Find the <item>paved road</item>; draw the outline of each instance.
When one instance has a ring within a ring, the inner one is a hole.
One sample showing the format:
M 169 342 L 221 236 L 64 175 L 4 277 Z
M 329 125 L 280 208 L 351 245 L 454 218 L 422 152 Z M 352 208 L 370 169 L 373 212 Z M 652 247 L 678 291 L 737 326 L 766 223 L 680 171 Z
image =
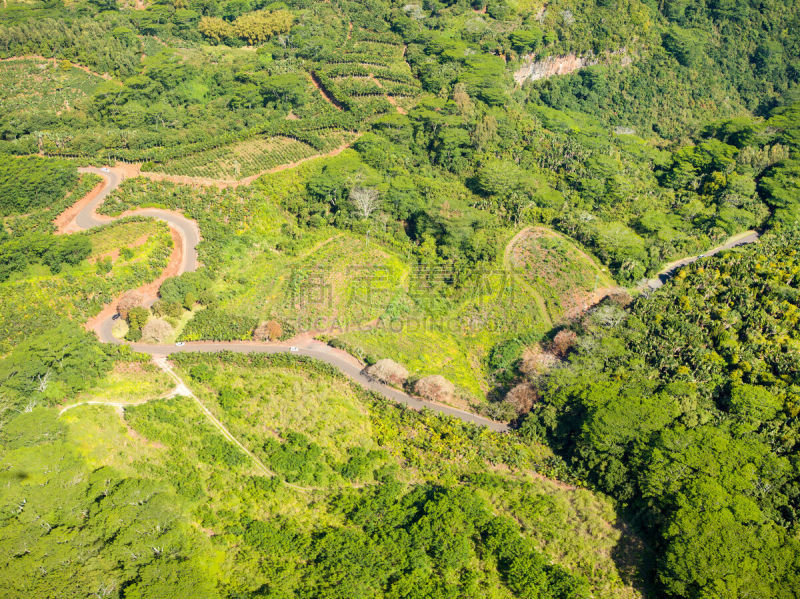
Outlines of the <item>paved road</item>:
M 483 426 L 495 431 L 502 432 L 509 430 L 506 424 L 481 417 L 475 414 L 447 406 L 424 401 L 372 379 L 363 373 L 363 368 L 352 356 L 313 339 L 299 342 L 297 354 L 314 358 L 332 365 L 349 378 L 364 387 L 394 401 L 418 410 L 425 408 L 437 413 L 454 417 L 466 422 Z M 181 346 L 134 343 L 129 344 L 134 350 L 159 357 L 186 352 L 213 352 L 228 351 L 240 353 L 290 353 L 291 346 L 286 344 L 245 342 L 191 342 Z M 174 212 L 151 208 L 128 211 L 122 215 L 150 217 L 165 221 L 180 233 L 184 241 L 184 258 L 180 272 L 194 271 L 197 267 L 197 255 L 196 246 L 200 238 L 196 223 Z M 124 177 L 123 173 L 112 168 L 106 169 L 87 167 L 79 171 L 97 174 L 104 178 L 106 185 L 93 201 L 84 206 L 74 219 L 80 229 L 85 230 L 112 222 L 113 218 L 96 214 L 96 210 L 113 190 L 119 185 Z M 98 325 L 98 336 L 102 342 L 118 344 L 124 343 L 112 335 L 113 321 L 110 317 Z
M 681 268 L 698 260 L 738 246 L 754 243 L 759 240 L 759 233 L 754 231 L 747 231 L 747 232 L 734 236 L 725 243 L 709 250 L 702 255 L 688 257 L 678 261 L 669 264 L 653 278 L 646 281 L 641 287 L 653 290 L 660 288 L 667 281 L 675 275 Z
M 165 222 L 179 233 L 184 243 L 184 254 L 180 272 L 192 272 L 196 270 L 198 265 L 196 247 L 200 240 L 200 232 L 196 223 L 176 212 L 151 208 L 144 208 L 124 212 L 121 216 L 133 216 L 154 218 Z M 94 200 L 82 208 L 75 218 L 76 225 L 83 230 L 103 225 L 116 219 L 110 217 L 96 214 L 96 210 L 113 190 L 117 188 L 124 178 L 122 173 L 115 169 L 103 169 L 91 167 L 79 168 L 80 172 L 91 173 L 101 176 L 106 184 Z

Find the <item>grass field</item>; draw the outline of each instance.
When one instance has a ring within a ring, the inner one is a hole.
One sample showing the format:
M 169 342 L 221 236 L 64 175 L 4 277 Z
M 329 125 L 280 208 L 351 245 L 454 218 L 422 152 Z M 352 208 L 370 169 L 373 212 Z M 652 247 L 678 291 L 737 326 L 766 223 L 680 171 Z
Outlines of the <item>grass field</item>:
M 439 303 L 440 309 L 434 313 L 412 307 L 394 327 L 346 332 L 340 336 L 355 352 L 373 359 L 389 357 L 405 365 L 414 376 L 441 374 L 455 383 L 467 394 L 466 403 L 480 402 L 492 385 L 485 361 L 492 347 L 508 339 L 524 334 L 532 338 L 543 335 L 572 311 L 590 301 L 594 290 L 613 285 L 613 281 L 594 260 L 571 241 L 548 229 L 540 227 L 518 237 L 506 253 L 507 258 L 477 275 L 475 281 L 461 296 Z
M 532 227 L 521 235 L 508 251 L 508 267 L 537 289 L 542 296 L 551 319 L 556 320 L 565 314 L 569 314 L 586 307 L 585 302 L 597 290 L 615 285 L 606 268 L 600 266 L 595 259 L 582 250 L 572 241 L 550 229 L 543 227 Z
M 133 403 L 150 400 L 160 397 L 170 391 L 175 384 L 168 375 L 149 362 L 133 362 L 118 362 L 109 374 L 90 390 L 75 397 L 71 403 L 78 403 L 90 401 L 101 401 L 125 403 Z

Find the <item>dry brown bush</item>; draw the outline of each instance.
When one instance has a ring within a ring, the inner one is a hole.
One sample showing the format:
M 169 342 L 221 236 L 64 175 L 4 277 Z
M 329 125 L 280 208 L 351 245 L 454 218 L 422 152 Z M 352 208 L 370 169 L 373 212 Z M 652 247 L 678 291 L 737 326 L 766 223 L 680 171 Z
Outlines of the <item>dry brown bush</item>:
M 365 369 L 367 374 L 385 383 L 396 385 L 403 385 L 408 378 L 409 374 L 408 370 L 400 364 L 390 359 L 382 359 Z
M 623 289 L 618 289 L 611 292 L 606 296 L 605 301 L 609 302 L 618 306 L 622 308 L 626 307 L 633 301 L 631 296 L 628 292 Z
M 270 320 L 262 323 L 256 328 L 253 334 L 253 339 L 257 341 L 274 341 L 279 340 L 283 333 L 280 323 L 274 320 Z
M 414 392 L 421 397 L 428 400 L 442 402 L 449 401 L 453 399 L 455 392 L 455 386 L 445 378 L 439 375 L 433 375 L 420 378 L 414 385 Z
M 527 347 L 523 350 L 520 366 L 520 371 L 528 377 L 533 377 L 542 374 L 551 367 L 557 360 L 553 354 L 544 351 L 539 344 L 535 344 Z
M 551 352 L 559 358 L 563 359 L 574 345 L 578 335 L 573 331 L 567 329 L 563 329 L 556 334 L 550 346 Z
M 505 402 L 514 407 L 518 415 L 528 413 L 539 399 L 539 394 L 535 387 L 529 383 L 522 383 L 511 389 L 506 395 Z
M 151 319 L 142 327 L 142 339 L 144 342 L 155 343 L 159 343 L 165 340 L 173 331 L 172 326 L 166 321 L 162 319 L 157 318 Z
M 132 308 L 144 306 L 144 298 L 142 294 L 134 290 L 132 290 L 125 293 L 120 299 L 117 304 L 117 311 L 123 319 L 127 319 L 129 313 Z

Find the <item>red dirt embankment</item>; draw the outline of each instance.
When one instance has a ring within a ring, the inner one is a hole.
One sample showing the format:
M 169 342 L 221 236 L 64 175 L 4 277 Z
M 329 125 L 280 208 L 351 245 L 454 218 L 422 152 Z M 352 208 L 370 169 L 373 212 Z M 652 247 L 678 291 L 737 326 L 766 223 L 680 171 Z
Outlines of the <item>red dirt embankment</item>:
M 154 301 L 158 298 L 158 291 L 162 283 L 168 278 L 180 274 L 181 267 L 183 260 L 183 239 L 179 232 L 170 227 L 170 231 L 173 243 L 173 248 L 167 265 L 158 278 L 135 289 L 139 293 L 144 297 L 147 303 Z M 89 319 L 84 325 L 86 330 L 98 332 L 97 330 L 101 323 L 105 321 L 116 313 L 116 307 L 121 297 L 129 292 L 126 290 L 109 303 L 105 305 L 101 311 L 95 316 Z

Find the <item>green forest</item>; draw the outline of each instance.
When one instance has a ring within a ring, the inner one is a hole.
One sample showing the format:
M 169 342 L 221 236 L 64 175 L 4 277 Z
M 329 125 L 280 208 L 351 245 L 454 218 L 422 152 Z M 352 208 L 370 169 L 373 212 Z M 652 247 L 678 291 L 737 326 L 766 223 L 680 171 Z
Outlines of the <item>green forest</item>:
M 800 588 L 800 9 L 795 0 L 403 0 L 9 0 L 0 7 L 0 509 L 0 597 L 453 599 L 458 598 L 793 598 Z

